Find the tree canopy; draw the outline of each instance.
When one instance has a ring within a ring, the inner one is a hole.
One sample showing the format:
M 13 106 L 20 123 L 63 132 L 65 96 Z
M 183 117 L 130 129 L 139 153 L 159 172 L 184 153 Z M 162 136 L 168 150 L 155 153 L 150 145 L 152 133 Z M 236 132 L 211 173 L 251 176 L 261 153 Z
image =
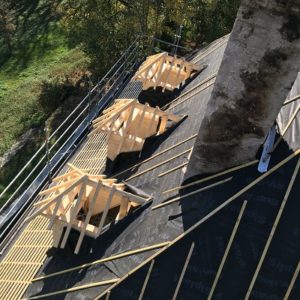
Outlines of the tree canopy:
M 240 0 L 47 0 L 37 0 L 33 1 L 25 0 L 14 1 L 10 0 L 1 0 L 0 5 L 0 39 L 4 46 L 2 50 L 11 55 L 19 42 L 34 39 L 40 42 L 43 35 L 48 31 L 49 27 L 57 25 L 63 30 L 71 47 L 80 45 L 91 59 L 93 69 L 97 75 L 102 75 L 134 38 L 139 35 L 161 39 L 172 43 L 180 25 L 183 25 L 181 44 L 189 48 L 199 47 L 231 31 Z M 166 49 L 164 45 L 158 43 L 157 46 Z

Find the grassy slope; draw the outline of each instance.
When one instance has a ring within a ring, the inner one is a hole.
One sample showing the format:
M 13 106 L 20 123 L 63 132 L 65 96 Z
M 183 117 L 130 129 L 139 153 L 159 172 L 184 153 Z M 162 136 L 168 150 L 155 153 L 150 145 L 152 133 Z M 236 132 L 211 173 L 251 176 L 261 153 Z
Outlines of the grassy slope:
M 34 43 L 30 44 L 24 49 L 20 49 L 2 65 L 0 63 L 0 157 L 9 150 L 22 134 L 32 127 L 37 129 L 32 139 L 28 141 L 22 149 L 0 171 L 0 193 L 33 154 L 44 140 L 43 128 L 46 121 L 48 126 L 53 127 L 57 127 L 73 108 L 81 99 L 86 90 L 79 84 L 88 67 L 89 61 L 85 54 L 78 49 L 69 49 L 62 34 L 56 32 L 52 32 L 46 37 L 47 41 L 43 45 Z M 10 190 L 9 194 L 0 199 L 0 207 L 9 196 L 13 190 Z
M 52 36 L 47 48 L 41 54 L 41 51 L 33 51 L 27 59 L 26 64 L 22 63 L 22 67 L 20 67 L 20 58 L 22 58 L 22 53 L 18 53 L 7 61 L 0 69 L 0 156 L 4 154 L 14 143 L 20 135 L 30 128 L 41 126 L 47 118 L 60 104 L 63 100 L 63 87 L 67 80 L 69 85 L 73 85 L 70 81 L 75 73 L 86 69 L 88 63 L 87 59 L 81 51 L 77 49 L 68 49 L 65 44 L 63 38 L 59 36 Z

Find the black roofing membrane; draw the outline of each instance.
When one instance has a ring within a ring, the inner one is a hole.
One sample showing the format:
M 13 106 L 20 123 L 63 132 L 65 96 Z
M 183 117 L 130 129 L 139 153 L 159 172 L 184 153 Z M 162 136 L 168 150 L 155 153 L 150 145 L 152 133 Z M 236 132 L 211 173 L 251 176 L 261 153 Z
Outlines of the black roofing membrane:
M 172 299 L 185 259 L 193 241 L 195 247 L 180 289 L 177 299 L 207 299 L 213 281 L 241 207 L 244 200 L 249 200 L 214 294 L 213 299 L 244 299 L 279 208 L 287 188 L 297 160 L 295 158 L 245 193 L 233 202 L 155 259 L 154 266 L 143 299 Z M 66 248 L 49 251 L 49 258 L 41 269 L 39 274 L 48 274 L 122 252 L 172 240 L 245 186 L 261 175 L 257 170 L 257 164 L 225 175 L 181 191 L 163 195 L 162 192 L 182 184 L 183 173 L 180 169 L 161 177 L 158 175 L 187 161 L 188 153 L 127 182 L 153 196 L 153 203 L 139 208 L 95 240 L 88 238 L 84 239 L 79 255 L 72 254 L 79 234 L 73 231 Z M 299 192 L 299 175 L 298 175 L 273 240 L 251 294 L 251 299 L 282 299 L 286 291 L 300 257 L 300 224 L 299 220 L 300 202 L 296 196 Z M 174 114 L 189 115 L 183 122 L 162 136 L 148 140 L 139 159 L 137 153 L 129 155 L 122 155 L 109 171 L 114 174 L 189 137 L 198 132 L 205 107 L 209 99 L 213 86 L 211 86 L 171 110 Z M 33 283 L 27 290 L 24 296 L 40 295 L 80 285 L 121 277 L 158 250 L 143 253 L 123 258 Z M 110 299 L 138 299 L 144 281 L 149 267 L 149 263 L 111 290 Z M 200 61 L 208 66 L 188 84 L 181 93 L 190 89 L 213 74 L 219 69 L 226 43 Z M 157 157 L 129 172 L 116 178 L 124 180 L 193 147 L 193 139 Z M 151 212 L 151 206 L 155 205 L 175 196 L 182 195 L 213 183 L 231 177 L 230 181 Z M 80 290 L 72 293 L 56 295 L 46 299 L 92 299 L 109 287 L 105 286 Z M 270 168 L 290 154 L 287 144 L 282 143 L 272 155 Z M 289 299 L 300 299 L 300 282 L 298 277 Z M 210 46 L 214 49 L 222 39 Z M 123 92 L 129 98 L 130 93 Z

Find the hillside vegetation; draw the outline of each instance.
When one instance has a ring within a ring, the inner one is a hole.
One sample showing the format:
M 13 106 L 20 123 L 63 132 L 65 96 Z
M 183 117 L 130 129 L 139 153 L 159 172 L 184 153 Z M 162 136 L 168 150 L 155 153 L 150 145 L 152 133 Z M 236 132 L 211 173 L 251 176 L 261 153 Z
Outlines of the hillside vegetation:
M 44 140 L 43 129 L 46 121 L 52 132 L 86 93 L 89 79 L 95 83 L 113 64 L 127 47 L 137 36 L 144 37 L 144 49 L 150 53 L 154 49 L 172 51 L 172 48 L 158 41 L 162 40 L 172 43 L 180 25 L 184 25 L 180 45 L 192 50 L 205 45 L 215 39 L 231 31 L 240 0 L 88 0 L 35 0 L 0 0 L 0 192 Z M 29 130 L 33 131 L 27 143 L 5 167 L 1 169 L 1 157 Z M 153 36 L 156 40 L 152 41 Z

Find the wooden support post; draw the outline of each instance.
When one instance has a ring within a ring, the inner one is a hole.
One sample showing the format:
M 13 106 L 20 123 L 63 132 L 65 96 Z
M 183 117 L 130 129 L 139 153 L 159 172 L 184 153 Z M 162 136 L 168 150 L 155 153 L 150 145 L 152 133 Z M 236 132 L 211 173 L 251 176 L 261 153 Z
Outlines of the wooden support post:
M 149 108 L 149 104 L 148 103 L 144 103 L 146 104 L 143 107 L 143 108 L 140 118 L 138 122 L 137 127 L 136 129 L 138 134 L 135 135 L 139 137 L 141 138 L 145 138 L 142 135 L 142 126 L 141 126 L 143 123 L 145 116 L 145 114 L 148 108 Z M 147 135 L 147 132 L 146 133 Z
M 291 191 L 293 187 L 296 178 L 300 167 L 300 158 L 299 158 L 294 171 L 287 189 L 285 195 L 278 212 L 274 222 L 270 233 L 266 243 L 261 257 L 256 268 L 254 275 L 252 279 L 246 295 L 245 300 L 248 300 L 250 296 L 260 270 L 265 258 L 271 243 L 274 235 L 276 231 L 277 226 L 280 220 Z
M 80 232 L 80 234 L 75 250 L 74 254 L 78 254 L 86 231 L 86 229 L 92 216 L 92 215 L 96 201 L 102 186 L 101 181 L 98 181 L 92 200 L 90 203 L 89 209 L 87 215 L 86 215 L 84 223 Z
M 50 230 L 53 226 L 53 224 L 55 220 L 57 213 L 63 198 L 63 196 L 59 196 L 56 201 L 55 207 L 52 213 L 52 215 L 49 222 L 47 229 Z
M 154 210 L 162 207 L 173 203 L 184 199 L 188 197 L 201 192 L 219 185 L 227 182 L 231 180 L 234 177 L 230 177 L 230 178 L 225 179 L 212 184 L 201 188 L 189 193 L 185 194 L 181 196 L 176 197 L 168 201 L 162 203 L 158 205 L 152 207 L 152 210 Z
M 152 270 L 155 262 L 155 260 L 152 260 L 149 267 L 147 274 L 142 287 L 138 300 L 142 300 L 143 298 L 144 293 L 148 283 L 149 279 L 151 275 Z
M 104 258 L 88 263 L 84 264 L 71 268 L 41 276 L 34 279 L 31 281 L 33 282 L 41 280 L 64 274 L 74 271 L 78 270 L 98 264 L 100 264 L 106 262 L 111 261 L 125 257 L 153 250 L 165 247 L 166 246 L 170 243 L 169 241 L 149 246 L 137 249 L 130 250 L 122 253 L 118 253 L 113 255 L 109 257 Z
M 185 274 L 190 260 L 194 249 L 195 244 L 196 243 L 192 242 L 191 246 L 187 255 L 183 268 L 178 281 L 174 294 L 172 298 L 172 300 L 176 300 L 177 297 L 183 280 Z
M 163 60 L 160 61 L 160 65 L 159 70 L 157 74 L 157 78 L 156 78 L 154 86 L 154 90 L 156 90 L 158 84 L 159 86 L 160 84 L 161 79 L 162 75 L 162 72 L 164 64 L 165 57 L 164 56 Z
M 167 123 L 168 119 L 168 115 L 163 115 L 161 118 L 161 120 L 157 135 L 158 135 L 162 134 L 165 130 Z
M 185 65 L 184 63 L 181 63 L 178 69 L 176 77 L 175 82 L 179 82 L 178 81 L 180 74 L 182 71 Z
M 135 108 L 135 105 L 132 105 L 131 108 L 129 116 L 127 120 L 126 124 L 123 129 L 123 134 L 122 139 L 119 146 L 118 145 L 117 156 L 120 153 L 125 140 L 126 136 L 128 136 L 128 132 L 130 124 L 131 124 Z
M 120 205 L 119 210 L 119 212 L 116 218 L 116 221 L 118 221 L 124 218 L 127 214 L 128 207 L 129 203 L 129 201 L 127 197 L 123 197 L 122 196 Z
M 165 80 L 164 80 L 162 92 L 165 92 L 166 87 L 168 79 L 169 79 L 169 76 L 171 72 L 175 62 L 175 58 L 176 60 L 175 56 L 173 56 L 172 61 L 168 70 L 168 72 Z M 167 66 L 167 61 L 166 64 Z M 171 83 L 170 85 L 172 86 Z
M 82 183 L 80 191 L 78 197 L 74 202 L 74 206 L 69 208 L 70 210 L 70 220 L 67 226 L 62 242 L 60 247 L 63 248 L 65 247 L 66 243 L 70 233 L 74 220 L 77 216 L 78 213 L 80 209 L 80 205 L 85 196 L 86 190 L 86 186 L 88 178 L 89 177 L 85 175 L 83 178 L 83 183 Z
M 111 292 L 112 291 L 108 291 L 108 293 L 106 295 L 105 300 L 109 300 Z
M 217 272 L 212 286 L 208 297 L 208 298 L 206 299 L 211 300 L 216 287 L 220 276 L 227 258 L 229 252 L 237 231 L 242 217 L 247 204 L 247 201 L 244 201 L 242 206 L 235 224 L 228 243 L 224 254 L 223 256 Z
M 99 236 L 100 235 L 106 219 L 113 197 L 116 190 L 116 186 L 114 185 L 113 185 L 107 200 L 106 199 L 106 203 L 104 211 L 103 211 L 99 226 L 97 230 L 97 236 Z
M 298 264 L 292 278 L 286 293 L 284 297 L 284 300 L 288 300 L 294 285 L 298 276 L 300 269 L 300 259 L 298 263 Z

